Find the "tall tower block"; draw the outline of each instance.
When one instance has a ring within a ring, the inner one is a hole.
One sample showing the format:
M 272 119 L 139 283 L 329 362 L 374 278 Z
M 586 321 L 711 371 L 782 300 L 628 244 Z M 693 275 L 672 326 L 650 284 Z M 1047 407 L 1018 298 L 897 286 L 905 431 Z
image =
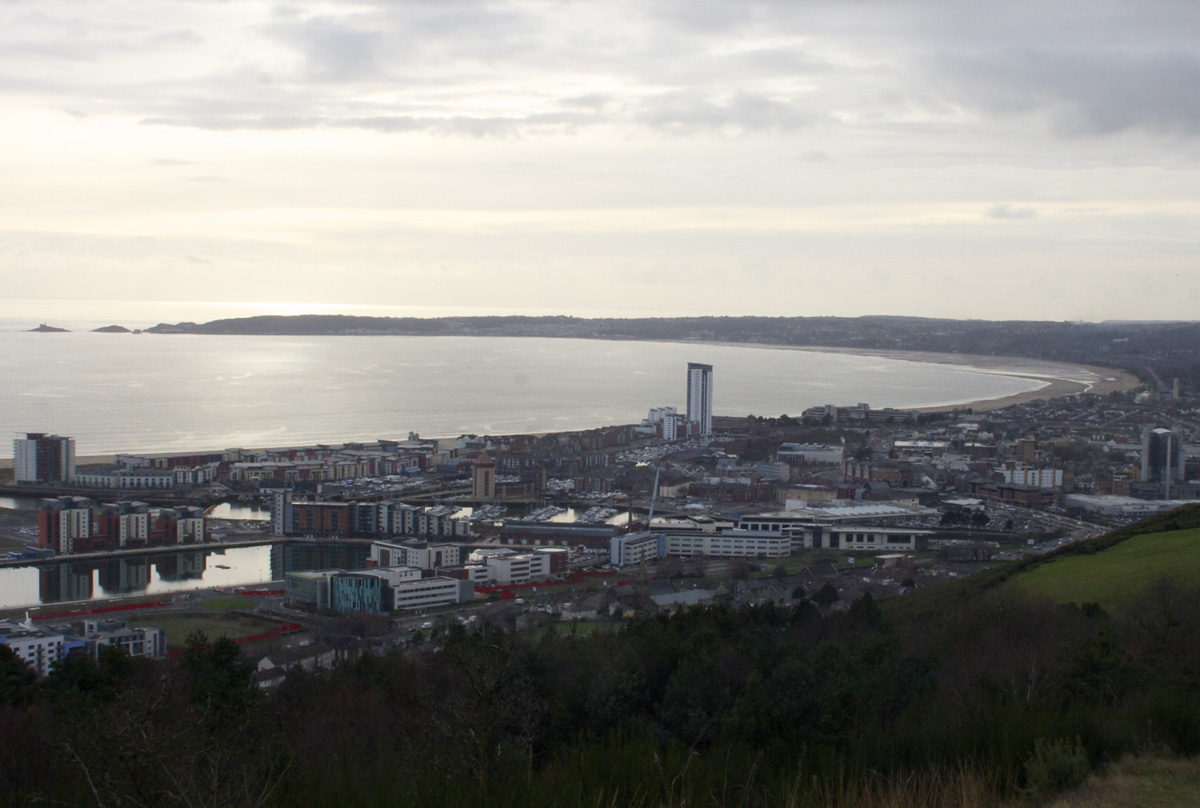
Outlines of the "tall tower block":
M 687 376 L 687 421 L 698 426 L 691 428 L 696 430 L 700 436 L 705 437 L 712 435 L 713 393 L 713 365 L 694 363 L 688 363 Z

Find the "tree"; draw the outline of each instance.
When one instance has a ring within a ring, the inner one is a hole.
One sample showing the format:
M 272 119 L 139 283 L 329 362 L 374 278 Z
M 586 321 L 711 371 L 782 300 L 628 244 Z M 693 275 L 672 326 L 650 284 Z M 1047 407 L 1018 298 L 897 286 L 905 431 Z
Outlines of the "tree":
M 795 600 L 803 600 L 807 595 L 807 593 L 803 586 L 796 586 L 791 593 L 791 597 Z
M 781 580 L 787 576 L 787 567 L 783 564 L 777 564 L 773 570 L 774 579 Z
M 29 695 L 37 678 L 36 672 L 10 648 L 6 645 L 0 645 L 0 705 L 10 705 L 19 703 L 25 700 Z
M 240 650 L 233 640 L 224 636 L 211 642 L 203 631 L 194 631 L 187 636 L 183 658 L 184 666 L 190 675 L 191 699 L 194 703 L 211 705 L 225 711 L 246 706 L 257 691 L 254 687 L 251 669 L 237 665 Z
M 977 511 L 972 515 L 971 520 L 973 525 L 978 528 L 982 528 L 988 524 L 991 518 L 983 511 Z
M 817 593 L 812 599 L 818 604 L 823 607 L 828 607 L 839 600 L 841 596 L 836 588 L 832 583 L 826 583 Z

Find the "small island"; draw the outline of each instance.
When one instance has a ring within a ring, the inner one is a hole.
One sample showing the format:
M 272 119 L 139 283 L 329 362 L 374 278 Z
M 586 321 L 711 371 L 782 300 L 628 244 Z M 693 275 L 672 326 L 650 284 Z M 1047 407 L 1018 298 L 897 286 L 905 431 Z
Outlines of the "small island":
M 114 324 L 109 326 L 101 327 L 92 330 L 93 333 L 131 333 L 129 328 Z
M 35 328 L 27 330 L 30 333 L 69 333 L 68 329 L 50 326 L 44 323 L 43 323 Z

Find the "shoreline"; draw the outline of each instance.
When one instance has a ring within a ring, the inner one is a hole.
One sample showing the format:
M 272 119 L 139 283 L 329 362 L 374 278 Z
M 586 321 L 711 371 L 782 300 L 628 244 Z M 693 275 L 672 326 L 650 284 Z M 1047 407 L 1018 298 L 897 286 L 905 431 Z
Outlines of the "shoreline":
M 647 340 L 652 341 L 731 347 L 748 347 L 874 357 L 930 364 L 938 364 L 971 368 L 987 373 L 1022 378 L 1044 383 L 1043 387 L 1006 396 L 942 405 L 896 408 L 902 411 L 926 413 L 950 412 L 965 409 L 992 411 L 1033 401 L 1083 393 L 1102 395 L 1136 389 L 1143 384 L 1136 376 L 1118 369 L 1029 358 L 970 354 L 953 354 L 905 350 L 867 349 L 713 341 Z M 1059 375 L 1068 370 L 1085 372 L 1095 377 L 1095 381 L 1088 382 Z

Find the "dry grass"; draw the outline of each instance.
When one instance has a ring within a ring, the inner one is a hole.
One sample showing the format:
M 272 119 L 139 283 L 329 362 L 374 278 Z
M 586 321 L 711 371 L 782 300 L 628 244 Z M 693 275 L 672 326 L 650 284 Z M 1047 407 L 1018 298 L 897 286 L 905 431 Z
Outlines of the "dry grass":
M 948 808 L 992 808 L 1000 803 L 984 776 L 977 770 L 965 766 L 954 772 L 931 771 L 912 774 L 905 778 L 887 778 L 880 776 L 819 797 L 814 804 L 826 808 Z M 793 805 L 803 805 L 804 801 L 793 801 Z
M 1126 757 L 1102 773 L 1091 776 L 1085 786 L 1075 793 L 1064 796 L 1049 804 L 1046 808 L 1192 808 L 1200 805 L 1200 759 L 1179 760 L 1156 757 Z

